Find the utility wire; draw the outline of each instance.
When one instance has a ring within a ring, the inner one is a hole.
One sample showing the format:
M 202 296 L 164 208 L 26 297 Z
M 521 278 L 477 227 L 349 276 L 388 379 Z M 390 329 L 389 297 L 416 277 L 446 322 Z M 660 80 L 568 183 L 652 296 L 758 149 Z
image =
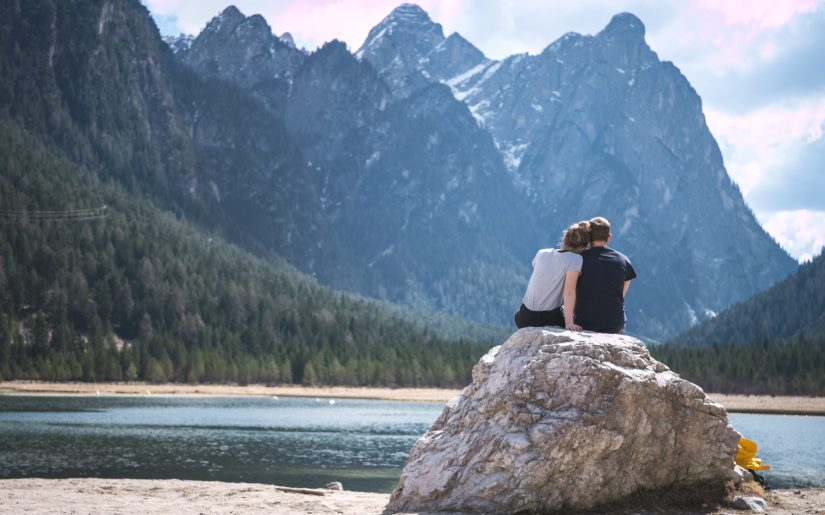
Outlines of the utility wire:
M 25 219 L 32 222 L 74 222 L 100 220 L 106 217 L 108 213 L 108 206 L 104 205 L 96 208 L 60 210 L 13 211 L 9 210 L 0 210 L 0 221 L 10 222 Z

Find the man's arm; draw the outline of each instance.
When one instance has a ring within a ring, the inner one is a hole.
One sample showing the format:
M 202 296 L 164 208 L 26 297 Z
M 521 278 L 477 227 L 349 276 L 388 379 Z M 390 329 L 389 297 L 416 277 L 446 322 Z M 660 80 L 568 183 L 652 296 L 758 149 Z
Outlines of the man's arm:
M 628 291 L 630 286 L 630 280 L 626 280 L 624 283 L 623 288 L 623 298 L 626 297 Z

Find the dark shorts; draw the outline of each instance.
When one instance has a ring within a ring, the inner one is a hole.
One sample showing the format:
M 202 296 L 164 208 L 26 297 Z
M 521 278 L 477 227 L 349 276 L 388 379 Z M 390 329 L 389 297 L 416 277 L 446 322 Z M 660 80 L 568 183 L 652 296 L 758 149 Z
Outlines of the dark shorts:
M 561 307 L 550 311 L 535 311 L 529 310 L 523 303 L 514 317 L 515 324 L 520 329 L 526 327 L 539 327 L 552 326 L 565 327 L 564 318 Z

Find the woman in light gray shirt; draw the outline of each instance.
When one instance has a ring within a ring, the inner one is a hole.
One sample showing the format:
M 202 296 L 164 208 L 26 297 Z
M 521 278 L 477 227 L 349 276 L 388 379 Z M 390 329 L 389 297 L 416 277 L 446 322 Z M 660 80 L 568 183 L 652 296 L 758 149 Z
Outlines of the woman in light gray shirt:
M 518 328 L 529 327 L 556 326 L 578 331 L 582 328 L 575 323 L 573 317 L 575 309 L 576 295 L 576 286 L 582 267 L 582 259 L 579 254 L 588 246 L 590 229 L 589 222 L 584 221 L 570 226 L 566 231 L 561 242 L 561 250 L 553 249 L 540 249 L 532 261 L 533 271 L 522 304 L 514 319 Z

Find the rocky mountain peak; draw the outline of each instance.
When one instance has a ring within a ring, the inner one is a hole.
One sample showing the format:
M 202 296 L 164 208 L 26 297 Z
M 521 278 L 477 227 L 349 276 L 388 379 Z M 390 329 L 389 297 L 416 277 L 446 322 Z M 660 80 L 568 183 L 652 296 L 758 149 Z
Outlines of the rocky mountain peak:
M 385 19 L 384 21 L 394 21 L 400 23 L 415 25 L 429 25 L 433 23 L 427 12 L 418 5 L 410 3 L 404 3 L 395 8 Z
M 622 12 L 614 16 L 604 30 L 599 35 L 612 35 L 636 38 L 640 39 L 644 38 L 645 32 L 645 27 L 643 23 L 638 17 L 631 13 L 627 12 Z
M 245 19 L 239 26 L 253 34 L 259 36 L 272 36 L 272 32 L 271 28 L 264 18 L 259 14 L 255 14 Z M 276 38 L 275 39 L 280 42 L 280 39 Z
M 427 85 L 429 81 L 425 74 L 421 74 L 421 66 L 431 52 L 445 40 L 441 25 L 432 21 L 427 13 L 415 4 L 403 4 L 394 10 L 377 25 L 371 29 L 365 42 L 356 53 L 356 58 L 368 61 L 391 86 L 396 96 L 403 98 L 416 89 Z
M 599 52 L 604 60 L 621 69 L 628 70 L 634 69 L 640 66 L 647 66 L 659 63 L 658 58 L 645 41 L 645 27 L 641 20 L 631 13 L 623 12 L 614 16 L 605 28 L 593 39 Z
M 285 32 L 279 36 L 279 40 L 283 43 L 288 47 L 293 49 L 297 48 L 293 37 L 290 32 Z
M 208 23 L 204 31 L 217 32 L 232 32 L 239 24 L 243 22 L 246 18 L 236 6 L 230 5 L 223 10 Z
M 431 51 L 423 61 L 421 65 L 431 77 L 441 80 L 446 80 L 459 75 L 482 63 L 489 61 L 481 51 L 458 33 L 454 32 Z
M 419 58 L 427 54 L 438 44 L 444 40 L 443 30 L 440 24 L 434 23 L 426 12 L 416 4 L 403 4 L 396 8 L 376 26 L 371 29 L 366 40 L 356 55 L 361 58 L 371 54 L 381 53 L 383 48 L 389 40 L 395 40 L 397 49 L 403 53 L 412 54 Z
M 276 47 L 287 46 L 283 41 L 273 35 L 272 30 L 264 17 L 258 14 L 247 17 L 234 6 L 229 6 L 210 21 L 197 39 L 196 45 L 202 44 L 209 39 L 216 38 L 223 44 L 227 44 L 231 40 L 233 45 L 252 46 L 272 46 Z
M 444 46 L 452 46 L 464 48 L 477 52 L 483 57 L 484 55 L 481 51 L 466 39 L 460 34 L 458 32 L 454 32 L 441 44 Z
M 237 83 L 245 89 L 252 89 L 262 83 L 270 84 L 263 99 L 265 104 L 275 111 L 281 111 L 289 81 L 305 58 L 304 53 L 290 44 L 291 38 L 285 41 L 275 35 L 264 17 L 258 14 L 247 17 L 234 6 L 229 6 L 210 21 L 185 52 L 176 52 L 176 56 L 185 64 L 202 75 L 219 77 Z M 280 83 L 280 87 L 270 87 L 273 80 Z
M 313 62 L 319 62 L 321 61 L 329 63 L 354 60 L 352 54 L 348 51 L 346 43 L 343 42 L 337 39 L 334 39 L 326 43 L 315 52 L 312 55 Z

